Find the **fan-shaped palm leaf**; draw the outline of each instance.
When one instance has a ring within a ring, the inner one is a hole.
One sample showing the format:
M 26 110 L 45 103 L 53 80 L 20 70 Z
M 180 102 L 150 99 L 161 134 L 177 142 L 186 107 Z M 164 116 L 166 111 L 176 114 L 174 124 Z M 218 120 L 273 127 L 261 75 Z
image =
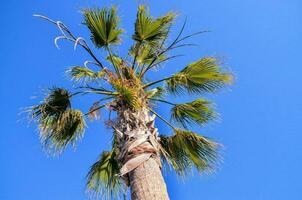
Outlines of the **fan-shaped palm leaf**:
M 215 118 L 216 117 L 216 113 L 214 111 L 211 107 L 211 103 L 204 99 L 201 98 L 197 99 L 192 102 L 190 102 L 182 104 L 177 104 L 171 109 L 172 115 L 173 120 L 180 123 L 185 127 L 191 123 L 196 123 L 194 124 L 202 125 Z
M 59 116 L 68 109 L 70 109 L 71 104 L 70 101 L 70 95 L 68 91 L 62 88 L 58 88 L 54 87 L 55 88 L 51 88 L 48 90 L 48 94 L 41 104 L 31 107 L 29 111 L 31 112 L 32 118 L 36 119 L 40 124 L 51 124 L 55 121 L 58 120 Z
M 122 188 L 122 184 L 120 179 L 118 175 L 119 171 L 119 167 L 118 162 L 115 158 L 115 153 L 113 149 L 111 152 L 105 151 L 102 153 L 99 159 L 96 163 L 92 165 L 89 172 L 87 176 L 87 182 L 86 186 L 89 193 L 90 192 L 94 195 L 98 197 L 101 197 L 101 199 L 110 199 L 113 197 L 117 197 L 120 193 Z
M 163 158 L 170 164 L 179 175 L 183 175 L 190 171 L 192 166 L 195 166 L 199 172 L 210 172 L 214 170 L 215 166 L 219 160 L 219 156 L 218 151 L 220 145 L 212 141 L 207 138 L 192 132 L 180 129 L 176 129 L 174 136 L 160 136 L 160 142 L 163 154 Z
M 137 17 L 135 24 L 135 34 L 131 37 L 136 41 L 141 43 L 145 42 L 152 43 L 156 43 L 160 41 L 165 38 L 168 32 L 169 28 L 169 26 L 175 18 L 176 16 L 175 14 L 171 12 L 163 16 L 156 19 L 154 19 L 150 16 L 149 11 L 145 6 L 139 6 L 138 10 Z
M 179 73 L 175 74 L 170 78 L 166 82 L 169 90 L 174 93 L 178 92 L 187 91 L 191 93 L 198 92 L 213 92 L 220 88 L 226 84 L 232 83 L 232 75 L 229 73 L 225 73 L 221 72 L 220 65 L 219 67 L 217 59 L 211 57 L 207 57 L 199 60 L 195 62 L 190 64 L 181 71 Z
M 72 78 L 73 79 L 77 81 L 81 80 L 85 82 L 88 81 L 96 80 L 96 79 L 104 77 L 105 73 L 105 69 L 101 70 L 97 72 L 94 71 L 86 67 L 75 66 L 68 70 L 67 71 L 67 72 Z
M 38 105 L 31 108 L 32 117 L 38 122 L 40 131 L 40 135 L 42 143 L 44 144 L 46 148 L 59 152 L 64 149 L 66 145 L 70 143 L 74 145 L 77 139 L 81 138 L 84 130 L 85 123 L 83 115 L 80 111 L 71 109 L 70 99 L 70 95 L 71 96 L 67 90 L 60 88 L 53 88 L 49 89 L 49 93 L 42 103 Z
M 46 148 L 52 151 L 53 150 L 56 152 L 60 153 L 68 144 L 75 145 L 77 140 L 83 137 L 84 129 L 86 125 L 85 126 L 85 122 L 82 111 L 70 109 L 61 114 L 58 119 L 58 120 L 53 122 L 50 124 L 42 124 L 40 125 L 41 135 L 41 139 Z
M 119 23 L 119 19 L 117 15 L 116 14 L 116 9 L 117 8 L 113 7 L 109 9 L 105 8 L 99 9 L 98 8 L 94 9 L 88 9 L 84 10 L 83 14 L 84 16 L 84 24 L 88 27 L 91 32 L 91 38 L 95 45 L 100 48 L 103 47 L 107 46 L 111 44 L 116 44 L 120 42 L 120 37 L 119 39 L 120 34 L 124 31 L 118 27 Z

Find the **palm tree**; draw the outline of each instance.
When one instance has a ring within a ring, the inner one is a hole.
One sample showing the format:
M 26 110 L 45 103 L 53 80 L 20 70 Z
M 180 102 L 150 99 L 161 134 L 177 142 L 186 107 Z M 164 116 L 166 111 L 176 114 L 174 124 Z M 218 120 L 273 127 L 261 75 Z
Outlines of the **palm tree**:
M 30 107 L 30 115 L 38 124 L 42 143 L 51 153 L 60 153 L 69 145 L 74 146 L 79 139 L 83 137 L 86 125 L 85 117 L 95 120 L 100 118 L 100 110 L 103 109 L 109 113 L 109 119 L 106 123 L 113 129 L 112 149 L 101 153 L 98 161 L 92 165 L 87 177 L 87 190 L 98 197 L 104 199 L 122 197 L 125 188 L 130 187 L 132 200 L 146 200 L 169 199 L 164 179 L 161 172 L 162 166 L 169 166 L 175 170 L 177 174 L 184 176 L 195 167 L 200 172 L 211 172 L 219 160 L 219 144 L 207 138 L 189 130 L 190 125 L 203 125 L 217 117 L 211 102 L 203 98 L 198 98 L 191 102 L 175 103 L 168 101 L 165 94 L 171 94 L 178 97 L 188 94 L 192 95 L 210 93 L 214 92 L 232 81 L 232 75 L 227 72 L 223 72 L 217 59 L 213 57 L 204 57 L 185 66 L 181 71 L 166 77 L 150 82 L 147 73 L 176 56 L 168 56 L 172 50 L 193 44 L 184 43 L 185 40 L 206 31 L 183 36 L 186 21 L 175 39 L 168 43 L 167 38 L 176 17 L 175 13 L 171 12 L 156 18 L 151 16 L 147 7 L 139 5 L 135 25 L 135 30 L 132 36 L 134 43 L 125 57 L 116 54 L 114 47 L 121 42 L 120 36 L 124 32 L 119 26 L 119 20 L 115 7 L 107 8 L 83 9 L 84 24 L 90 30 L 92 42 L 97 49 L 103 49 L 107 55 L 104 60 L 99 60 L 87 43 L 82 37 L 76 37 L 65 24 L 41 15 L 35 15 L 56 25 L 61 35 L 55 38 L 55 43 L 58 48 L 58 40 L 66 40 L 72 42 L 75 48 L 79 46 L 86 50 L 93 60 L 85 62 L 83 66 L 74 66 L 67 70 L 68 75 L 80 86 L 73 88 L 73 92 L 63 88 L 54 87 L 49 89 L 45 98 L 37 105 Z M 83 96 L 85 95 L 97 95 L 98 99 L 86 113 L 72 108 L 71 101 L 74 96 Z M 164 103 L 171 107 L 171 120 L 167 120 L 155 111 L 155 105 Z M 154 124 L 155 118 L 163 121 L 173 131 L 172 135 L 160 134 Z M 116 113 L 116 119 L 110 119 L 111 112 Z M 91 70 L 90 65 L 98 66 L 99 70 Z

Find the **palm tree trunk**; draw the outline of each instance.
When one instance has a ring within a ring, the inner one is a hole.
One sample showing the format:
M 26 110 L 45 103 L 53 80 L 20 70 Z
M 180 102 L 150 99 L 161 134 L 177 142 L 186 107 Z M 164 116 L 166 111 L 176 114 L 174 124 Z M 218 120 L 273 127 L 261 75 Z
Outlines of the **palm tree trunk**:
M 136 112 L 126 109 L 121 108 L 119 112 L 119 119 L 115 129 L 117 137 L 117 141 L 119 149 L 118 158 L 123 165 L 120 171 L 121 176 L 126 180 L 126 184 L 130 186 L 132 200 L 169 200 L 166 185 L 161 172 L 160 151 L 160 146 L 158 140 L 158 132 L 154 125 L 155 115 L 151 116 L 150 115 L 147 109 L 142 109 Z
M 146 161 L 139 166 L 134 170 L 129 173 L 130 186 L 131 190 L 131 199 L 134 200 L 169 200 L 169 197 L 167 191 L 166 185 L 161 172 L 158 162 L 152 157 Z

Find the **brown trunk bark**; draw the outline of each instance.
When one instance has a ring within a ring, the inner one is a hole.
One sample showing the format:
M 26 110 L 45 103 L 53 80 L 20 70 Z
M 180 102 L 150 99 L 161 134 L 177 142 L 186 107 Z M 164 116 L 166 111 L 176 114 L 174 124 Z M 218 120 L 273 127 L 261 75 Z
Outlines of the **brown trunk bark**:
M 131 192 L 131 199 L 134 200 L 169 200 L 169 197 L 167 191 L 166 185 L 161 172 L 158 162 L 152 157 L 146 161 L 129 173 L 130 186 Z
M 120 170 L 120 174 L 124 179 L 127 185 L 129 184 L 131 191 L 131 200 L 169 200 L 166 185 L 161 172 L 160 153 L 159 155 L 160 147 L 158 141 L 158 132 L 154 125 L 155 115 L 150 116 L 149 111 L 144 108 L 134 113 L 131 109 L 120 107 L 118 122 L 115 127 L 119 151 L 117 159 L 123 164 Z

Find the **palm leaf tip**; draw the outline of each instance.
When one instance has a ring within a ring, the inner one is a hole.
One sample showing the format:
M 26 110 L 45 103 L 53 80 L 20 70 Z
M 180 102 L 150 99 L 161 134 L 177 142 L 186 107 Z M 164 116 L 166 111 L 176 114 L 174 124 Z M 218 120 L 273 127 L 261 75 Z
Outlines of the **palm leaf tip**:
M 212 57 L 206 57 L 192 63 L 187 66 L 180 72 L 175 74 L 170 78 L 166 81 L 169 91 L 173 93 L 177 93 L 185 91 L 191 93 L 210 92 L 214 92 L 222 87 L 227 84 L 231 84 L 233 79 L 232 74 L 226 72 L 222 72 L 217 59 Z
M 114 7 L 109 8 L 111 9 L 106 8 L 98 9 L 100 8 L 92 9 L 85 9 L 83 12 L 84 20 L 84 24 L 87 26 L 91 33 L 91 38 L 94 44 L 99 48 L 107 46 L 111 44 L 118 44 L 120 41 L 120 34 L 124 31 L 118 27 L 119 23 L 119 18 L 116 13 L 116 8 Z
M 179 175 L 184 175 L 191 170 L 193 166 L 200 172 L 213 172 L 220 160 L 219 150 L 221 145 L 193 132 L 179 129 L 176 129 L 174 136 L 161 136 L 160 142 L 163 154 L 163 158 L 168 162 Z
M 212 108 L 211 103 L 204 99 L 200 98 L 198 99 L 188 103 L 181 104 L 177 104 L 171 109 L 172 115 L 172 119 L 177 122 L 179 122 L 182 126 L 186 128 L 190 123 L 201 125 L 205 124 L 209 121 L 216 118 L 217 114 L 215 112 Z
M 87 175 L 87 180 L 86 187 L 88 192 L 94 196 L 99 197 L 101 197 L 101 199 L 110 199 L 119 196 L 122 190 L 122 184 L 120 179 L 118 175 L 119 171 L 119 166 L 117 161 L 115 158 L 115 154 L 113 150 L 111 151 L 104 151 L 97 162 L 91 166 L 89 173 Z

